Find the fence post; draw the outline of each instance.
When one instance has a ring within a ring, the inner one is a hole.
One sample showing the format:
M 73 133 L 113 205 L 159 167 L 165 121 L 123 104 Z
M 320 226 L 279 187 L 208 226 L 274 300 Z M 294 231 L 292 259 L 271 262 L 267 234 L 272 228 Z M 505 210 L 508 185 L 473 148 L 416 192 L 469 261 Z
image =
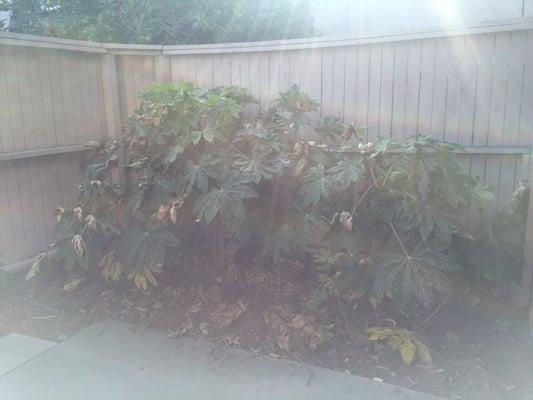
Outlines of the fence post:
M 522 165 L 527 164 L 528 176 L 528 180 L 530 188 L 530 192 L 526 225 L 526 230 L 524 242 L 524 265 L 522 271 L 521 283 L 511 285 L 511 297 L 516 307 L 525 307 L 529 305 L 532 293 L 533 273 L 533 246 L 528 245 L 533 242 L 533 192 L 531 192 L 531 188 L 533 185 L 533 163 L 529 154 L 525 154 L 522 159 Z
M 155 58 L 155 66 L 156 80 L 162 82 L 172 82 L 171 76 L 171 72 L 170 57 L 164 55 L 160 55 Z
M 118 84 L 116 56 L 112 54 L 104 54 L 102 57 L 102 75 L 104 94 L 104 100 L 107 135 L 108 139 L 116 140 L 119 145 L 118 160 L 118 168 L 115 168 L 111 171 L 113 183 L 117 185 L 121 193 L 125 190 L 126 186 L 125 163 L 125 157 L 121 145 L 121 120 L 122 122 L 120 107 L 119 88 Z

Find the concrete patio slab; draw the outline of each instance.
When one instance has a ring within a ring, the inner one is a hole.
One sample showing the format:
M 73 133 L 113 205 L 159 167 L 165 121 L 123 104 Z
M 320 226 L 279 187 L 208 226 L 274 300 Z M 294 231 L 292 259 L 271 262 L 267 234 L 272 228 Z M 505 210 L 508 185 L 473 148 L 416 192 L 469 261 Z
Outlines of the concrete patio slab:
M 55 343 L 22 335 L 13 333 L 0 337 L 0 376 L 5 374 L 35 357 L 56 345 Z
M 275 359 L 245 351 L 227 348 L 188 338 L 170 339 L 161 333 L 146 329 L 137 329 L 127 324 L 111 321 L 104 321 L 93 326 L 38 356 L 31 361 L 0 377 L 0 399 L 5 400 L 160 400 L 268 400 L 323 400 L 327 399 L 354 400 L 436 400 L 436 397 L 360 377 L 339 373 L 286 360 Z

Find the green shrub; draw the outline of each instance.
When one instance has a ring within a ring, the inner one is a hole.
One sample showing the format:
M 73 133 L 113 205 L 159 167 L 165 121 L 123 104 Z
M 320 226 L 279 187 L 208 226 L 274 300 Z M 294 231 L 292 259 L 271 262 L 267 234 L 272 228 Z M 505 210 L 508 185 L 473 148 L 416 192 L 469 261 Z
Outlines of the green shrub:
M 469 270 L 476 269 L 475 248 L 487 242 L 482 234 L 487 225 L 483 218 L 474 221 L 471 209 L 483 216 L 493 196 L 482 180 L 466 174 L 455 160 L 454 153 L 460 146 L 441 142 L 420 134 L 396 141 L 385 139 L 372 143 L 365 139 L 365 131 L 330 118 L 314 121 L 311 115 L 319 105 L 295 86 L 282 93 L 270 109 L 262 113 L 253 112 L 255 100 L 242 88 L 230 87 L 203 90 L 186 81 L 178 84 L 154 84 L 141 93 L 141 105 L 131 118 L 121 146 L 112 142 L 97 146 L 83 165 L 85 180 L 80 186 L 80 206 L 70 210 L 59 209 L 55 260 L 62 261 L 67 269 L 102 265 L 105 277 L 117 280 L 125 275 L 143 290 L 155 284 L 163 270 L 179 264 L 190 254 L 207 254 L 217 267 L 228 266 L 235 252 L 259 252 L 265 263 L 275 264 L 283 257 L 298 257 L 316 263 L 320 285 L 313 302 L 350 290 L 358 296 L 369 295 L 373 303 L 386 296 L 403 305 L 414 299 L 429 308 L 436 292 L 449 292 L 449 274 L 462 268 Z M 128 190 L 121 196 L 109 181 L 109 169 L 116 165 L 119 148 L 127 154 Z M 520 232 L 512 243 L 520 247 Z M 45 258 L 36 264 L 33 272 L 39 268 Z M 513 223 L 503 222 L 507 230 Z

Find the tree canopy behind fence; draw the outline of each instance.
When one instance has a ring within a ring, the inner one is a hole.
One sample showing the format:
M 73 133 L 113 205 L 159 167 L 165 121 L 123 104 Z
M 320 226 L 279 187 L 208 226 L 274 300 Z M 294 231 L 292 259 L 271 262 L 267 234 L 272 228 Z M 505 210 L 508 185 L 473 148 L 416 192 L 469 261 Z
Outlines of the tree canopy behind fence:
M 75 39 L 108 42 L 152 44 L 183 44 L 269 40 L 313 36 L 314 30 L 308 0 L 260 0 L 256 1 L 238 0 L 137 0 L 133 1 L 113 0 L 0 0 L 0 11 L 8 11 L 11 15 L 8 30 L 15 32 Z

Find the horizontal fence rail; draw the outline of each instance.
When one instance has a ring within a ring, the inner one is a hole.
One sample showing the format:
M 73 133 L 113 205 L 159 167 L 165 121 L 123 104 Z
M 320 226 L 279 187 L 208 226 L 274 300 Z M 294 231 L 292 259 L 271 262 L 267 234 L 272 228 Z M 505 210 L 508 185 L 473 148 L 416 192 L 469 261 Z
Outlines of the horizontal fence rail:
M 0 252 L 8 263 L 42 251 L 52 239 L 53 221 L 50 213 L 56 206 L 75 202 L 79 178 L 78 165 L 87 141 L 119 137 L 121 126 L 138 106 L 138 92 L 151 82 L 189 80 L 200 86 L 238 85 L 247 88 L 259 100 L 260 109 L 267 109 L 280 92 L 298 84 L 322 105 L 314 117 L 331 116 L 358 126 L 367 126 L 368 140 L 375 140 L 379 137 L 396 139 L 415 133 L 425 133 L 442 140 L 460 143 L 465 149 L 457 156 L 471 175 L 483 177 L 492 187 L 496 195 L 495 209 L 503 209 L 519 181 L 529 179 L 533 123 L 533 19 L 521 19 L 502 23 L 389 35 L 302 39 L 241 43 L 175 46 L 132 45 L 88 42 L 6 33 L 0 33 L 0 184 Z

